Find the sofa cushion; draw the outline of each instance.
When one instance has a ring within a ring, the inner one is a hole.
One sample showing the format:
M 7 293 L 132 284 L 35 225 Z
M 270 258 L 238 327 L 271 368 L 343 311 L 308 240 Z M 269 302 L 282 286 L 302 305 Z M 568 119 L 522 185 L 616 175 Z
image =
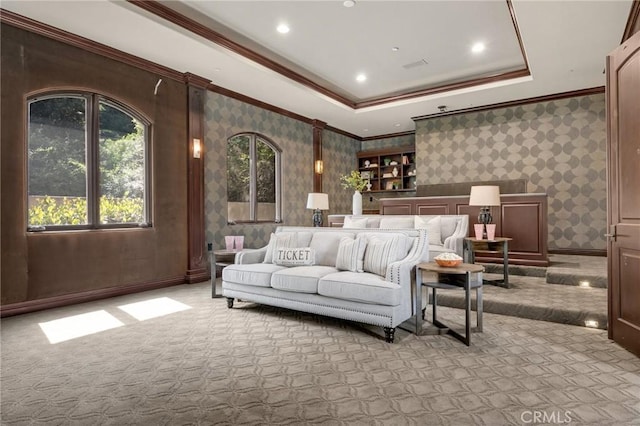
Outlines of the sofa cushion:
M 315 264 L 326 266 L 336 266 L 336 261 L 338 247 L 342 238 L 346 237 L 352 239 L 354 238 L 354 234 L 346 232 L 314 232 L 309 246 L 315 251 Z
M 336 267 L 313 265 L 315 266 L 300 266 L 286 269 L 273 273 L 271 280 L 271 287 L 281 290 L 304 293 L 317 293 L 318 289 L 318 280 L 326 275 L 337 272 Z
M 271 287 L 271 278 L 273 273 L 287 268 L 283 266 L 276 265 L 269 263 L 258 263 L 254 264 L 232 264 L 223 269 L 222 274 L 222 281 L 264 287 Z
M 428 218 L 426 218 L 419 216 L 415 216 L 415 229 L 427 229 L 427 234 L 428 240 L 430 245 L 443 245 L 442 241 L 441 232 L 441 217 L 437 216 Z
M 401 289 L 399 285 L 386 281 L 378 275 L 370 273 L 361 273 L 346 271 L 326 275 L 318 281 L 318 294 L 325 296 L 335 298 L 380 305 L 395 306 L 400 304 L 401 300 Z
M 272 233 L 267 248 L 267 250 L 263 263 L 273 263 L 273 254 L 277 248 L 285 248 L 308 247 L 311 239 L 312 233 L 308 231 L 303 231 L 299 232 L 280 232 L 277 234 Z
M 365 251 L 363 267 L 364 271 L 374 273 L 381 276 L 385 276 L 387 267 L 391 263 L 400 260 L 406 256 L 405 247 L 405 241 L 396 235 L 390 238 L 384 239 L 374 235 L 369 238 Z
M 363 272 L 364 254 L 367 241 L 366 237 L 360 236 L 354 239 L 346 238 L 342 238 L 339 245 L 336 260 L 336 268 L 340 270 L 345 270 L 355 272 Z
M 368 219 L 365 217 L 358 218 L 354 218 L 347 215 L 344 219 L 343 228 L 360 229 L 368 228 L 367 227 Z
M 299 247 L 297 248 L 277 248 L 274 253 L 273 263 L 277 265 L 288 266 L 314 265 L 315 254 L 314 250 L 308 247 Z
M 380 223 L 379 228 L 382 229 L 405 229 L 409 228 L 410 229 L 414 228 L 414 217 L 393 217 L 393 215 L 389 215 L 389 217 L 384 217 L 380 219 Z

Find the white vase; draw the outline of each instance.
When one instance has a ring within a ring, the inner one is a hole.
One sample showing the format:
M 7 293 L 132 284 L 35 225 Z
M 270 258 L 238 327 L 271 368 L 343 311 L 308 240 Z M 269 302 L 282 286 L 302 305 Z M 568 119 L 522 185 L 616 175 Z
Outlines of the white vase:
M 355 215 L 362 215 L 362 195 L 359 191 L 355 191 L 353 195 L 352 204 L 352 214 Z

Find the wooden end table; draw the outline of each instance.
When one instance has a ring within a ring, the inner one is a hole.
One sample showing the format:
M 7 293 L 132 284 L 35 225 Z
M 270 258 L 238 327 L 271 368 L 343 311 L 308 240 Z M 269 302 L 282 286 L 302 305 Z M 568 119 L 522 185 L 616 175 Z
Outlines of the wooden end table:
M 512 241 L 512 238 L 502 237 L 496 237 L 492 240 L 479 239 L 468 237 L 464 239 L 464 251 L 469 255 L 467 256 L 469 263 L 474 264 L 475 262 L 475 252 L 480 251 L 493 254 L 502 253 L 503 259 L 503 280 L 484 280 L 488 284 L 494 284 L 506 288 L 510 288 L 509 282 L 508 261 L 508 245 L 509 241 Z
M 471 289 L 475 289 L 477 305 L 476 310 L 477 315 L 475 331 L 482 332 L 482 278 L 481 273 L 485 270 L 482 265 L 462 263 L 456 267 L 443 267 L 434 262 L 421 263 L 416 266 L 416 297 L 417 303 L 415 317 L 416 324 L 415 331 L 417 335 L 421 335 L 423 330 L 422 325 L 424 318 L 424 312 L 422 308 L 422 294 L 421 290 L 422 286 L 432 289 L 432 323 L 437 329 L 436 334 L 449 334 L 469 346 L 472 328 L 470 323 L 471 311 L 471 299 L 470 295 Z M 452 329 L 437 319 L 437 289 L 456 289 L 465 291 L 465 336 L 457 331 Z M 436 282 L 423 282 L 422 272 L 435 272 L 438 278 Z M 464 276 L 462 287 L 447 279 L 452 276 Z M 475 273 L 477 278 L 472 278 Z

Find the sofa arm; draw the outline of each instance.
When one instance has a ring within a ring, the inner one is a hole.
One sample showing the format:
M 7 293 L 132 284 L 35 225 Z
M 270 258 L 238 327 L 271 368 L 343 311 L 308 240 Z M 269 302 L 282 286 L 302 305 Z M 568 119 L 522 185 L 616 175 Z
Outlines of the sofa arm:
M 426 230 L 419 230 L 419 235 L 408 255 L 404 259 L 392 263 L 388 265 L 385 278 L 388 281 L 393 282 L 402 286 L 407 285 L 411 283 L 412 276 L 411 272 L 416 265 L 428 258 L 428 242 Z
M 249 264 L 262 263 L 265 257 L 267 250 L 267 246 L 259 249 L 246 249 L 241 251 L 236 254 L 235 259 L 235 264 Z
M 450 236 L 444 240 L 444 247 L 453 251 L 460 256 L 463 257 L 464 238 L 468 235 L 468 220 L 461 219 L 456 228 L 455 232 Z

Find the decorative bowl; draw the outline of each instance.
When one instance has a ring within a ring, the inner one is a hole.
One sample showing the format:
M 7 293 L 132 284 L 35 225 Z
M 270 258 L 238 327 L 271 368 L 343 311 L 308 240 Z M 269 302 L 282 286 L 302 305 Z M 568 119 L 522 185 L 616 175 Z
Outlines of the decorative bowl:
M 461 259 L 454 260 L 450 260 L 440 259 L 435 258 L 436 263 L 440 266 L 443 267 L 456 267 L 462 263 Z

